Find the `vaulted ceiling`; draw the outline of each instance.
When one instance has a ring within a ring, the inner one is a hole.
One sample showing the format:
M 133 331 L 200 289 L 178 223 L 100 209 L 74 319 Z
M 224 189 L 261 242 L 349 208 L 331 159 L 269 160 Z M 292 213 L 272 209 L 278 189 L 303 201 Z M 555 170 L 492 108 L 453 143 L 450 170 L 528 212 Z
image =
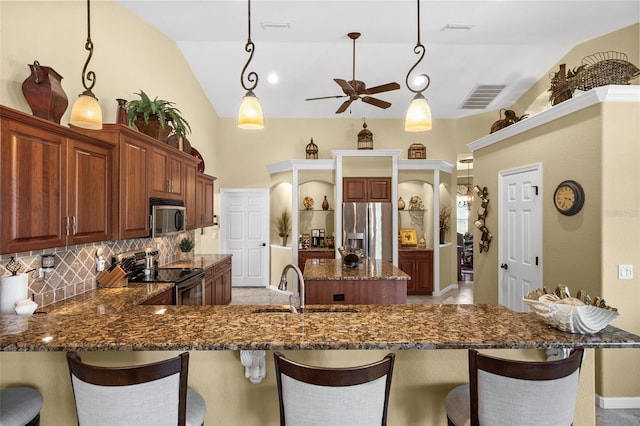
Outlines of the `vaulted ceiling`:
M 405 77 L 419 57 L 413 51 L 417 41 L 417 3 L 413 0 L 332 1 L 328 0 L 253 0 L 251 4 L 251 38 L 255 45 L 255 53 L 247 71 L 257 71 L 259 79 L 255 93 L 260 99 L 266 118 L 314 118 L 337 117 L 402 118 L 413 95 L 405 86 Z M 640 21 L 640 6 L 638 0 L 522 1 L 447 0 L 443 1 L 420 1 L 420 40 L 426 47 L 426 55 L 414 74 L 427 73 L 432 82 L 424 93 L 431 105 L 434 118 L 456 118 L 475 114 L 482 110 L 460 108 L 477 85 L 505 85 L 503 89 L 485 109 L 494 110 L 511 105 L 575 45 Z M 176 42 L 219 116 L 235 117 L 244 91 L 240 83 L 240 74 L 249 57 L 244 49 L 248 36 L 247 0 L 211 0 L 189 1 L 167 0 L 118 0 L 122 5 Z M 352 41 L 346 36 L 350 32 L 362 33 L 355 45 L 355 77 L 370 87 L 392 82 L 400 83 L 400 90 L 373 95 L 392 104 L 391 108 L 383 109 L 356 100 L 342 115 L 334 113 L 346 98 L 305 101 L 305 98 L 342 95 L 342 91 L 333 78 L 352 80 Z M 278 76 L 277 84 L 267 81 L 271 73 Z

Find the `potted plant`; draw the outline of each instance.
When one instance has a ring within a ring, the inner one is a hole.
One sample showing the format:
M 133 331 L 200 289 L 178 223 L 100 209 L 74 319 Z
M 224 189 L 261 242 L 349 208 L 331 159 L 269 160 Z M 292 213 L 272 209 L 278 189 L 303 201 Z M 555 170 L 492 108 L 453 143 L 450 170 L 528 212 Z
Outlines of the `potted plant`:
M 449 223 L 451 216 L 451 207 L 445 206 L 440 210 L 439 217 L 440 242 L 440 244 L 445 244 L 445 234 L 449 228 Z
M 288 237 L 291 230 L 291 217 L 288 211 L 285 209 L 277 219 L 275 224 L 278 234 L 282 239 L 282 245 L 286 246 Z
M 191 259 L 191 252 L 195 246 L 193 241 L 187 237 L 185 237 L 179 242 L 178 247 L 180 251 L 180 260 L 182 260 L 186 261 Z
M 175 107 L 173 102 L 160 99 L 156 97 L 152 100 L 142 89 L 139 93 L 135 93 L 140 99 L 129 101 L 126 106 L 127 112 L 127 121 L 129 126 L 135 125 L 139 131 L 158 139 L 165 141 L 173 129 L 177 138 L 183 137 L 192 131 L 189 124 L 183 117 L 179 109 Z

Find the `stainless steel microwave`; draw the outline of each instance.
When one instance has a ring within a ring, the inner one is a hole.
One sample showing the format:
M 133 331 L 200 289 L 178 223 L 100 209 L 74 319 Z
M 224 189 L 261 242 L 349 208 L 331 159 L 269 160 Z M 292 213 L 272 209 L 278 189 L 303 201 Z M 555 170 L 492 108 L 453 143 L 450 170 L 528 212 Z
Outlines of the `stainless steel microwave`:
M 178 200 L 171 200 L 152 198 L 150 201 L 150 237 L 154 238 L 157 237 L 171 235 L 186 231 L 186 209 L 183 202 Z

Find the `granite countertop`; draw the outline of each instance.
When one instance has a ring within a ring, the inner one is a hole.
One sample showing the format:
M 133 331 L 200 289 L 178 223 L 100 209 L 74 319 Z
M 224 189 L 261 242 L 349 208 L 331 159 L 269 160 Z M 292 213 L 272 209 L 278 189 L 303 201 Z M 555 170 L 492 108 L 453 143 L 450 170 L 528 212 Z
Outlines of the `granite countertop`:
M 433 248 L 429 247 L 419 247 L 415 246 L 415 247 L 402 246 L 398 248 L 399 253 L 400 252 L 418 252 L 433 251 Z
M 132 288 L 96 290 L 92 301 L 97 305 L 80 305 L 29 316 L 0 315 L 0 351 L 65 351 L 69 350 L 98 351 L 167 350 L 223 350 L 370 349 L 394 350 L 405 349 L 544 348 L 581 346 L 587 348 L 617 347 L 624 348 L 640 348 L 640 337 L 611 326 L 592 336 L 566 333 L 549 327 L 534 314 L 514 312 L 501 305 L 490 304 L 446 305 L 336 305 L 323 307 L 330 312 L 316 312 L 321 306 L 308 306 L 309 311 L 302 314 L 287 313 L 285 306 L 261 305 L 194 306 L 134 306 L 114 300 L 121 297 L 131 302 L 131 297 L 123 295 Z
M 391 263 L 383 260 L 369 259 L 362 259 L 359 265 L 355 268 L 344 266 L 341 259 L 319 259 L 312 262 L 306 262 L 303 277 L 305 281 L 318 280 L 344 281 L 345 280 L 409 280 L 410 276 L 396 267 Z
M 335 252 L 335 248 L 321 247 L 309 247 L 311 248 L 300 249 L 297 251 L 302 252 Z
M 230 254 L 201 254 L 194 256 L 193 261 L 187 262 L 182 261 L 178 261 L 168 264 L 162 265 L 163 268 L 199 268 L 206 269 L 212 267 L 221 262 L 232 257 Z

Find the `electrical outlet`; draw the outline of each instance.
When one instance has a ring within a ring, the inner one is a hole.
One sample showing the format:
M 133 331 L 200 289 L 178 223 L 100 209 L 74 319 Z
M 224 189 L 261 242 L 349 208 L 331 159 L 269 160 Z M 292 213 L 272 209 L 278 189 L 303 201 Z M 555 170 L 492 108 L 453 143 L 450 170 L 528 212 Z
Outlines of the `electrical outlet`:
M 622 264 L 618 265 L 618 279 L 623 280 L 629 280 L 633 279 L 633 265 L 629 264 Z

